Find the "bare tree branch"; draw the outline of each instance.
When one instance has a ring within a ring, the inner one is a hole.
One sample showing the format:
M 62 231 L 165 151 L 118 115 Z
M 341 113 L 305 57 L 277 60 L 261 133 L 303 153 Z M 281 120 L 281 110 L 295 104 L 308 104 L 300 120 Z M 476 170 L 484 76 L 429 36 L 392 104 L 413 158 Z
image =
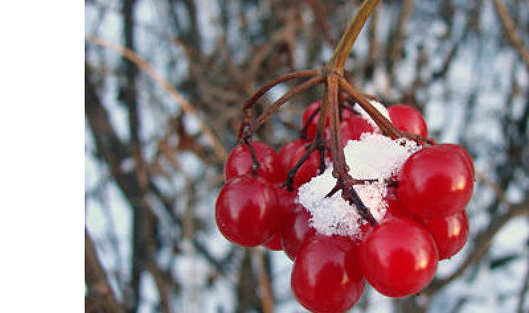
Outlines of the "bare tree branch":
M 168 81 L 161 77 L 149 63 L 139 56 L 133 51 L 121 45 L 112 43 L 97 37 L 91 36 L 86 36 L 85 39 L 90 42 L 110 49 L 122 54 L 125 57 L 133 62 L 151 77 L 155 81 L 162 86 L 165 91 L 171 96 L 186 113 L 194 117 L 198 122 L 202 132 L 208 139 L 219 159 L 224 160 L 227 156 L 226 150 L 218 138 L 214 134 L 213 130 L 209 128 L 200 116 L 197 110 L 175 89 L 171 85 Z
M 503 3 L 499 0 L 493 0 L 498 15 L 504 29 L 510 42 L 516 50 L 524 63 L 529 72 L 529 50 L 525 47 L 523 42 L 520 36 L 512 19 L 509 15 L 506 8 Z
M 100 263 L 95 246 L 86 229 L 85 230 L 85 280 L 88 290 L 88 294 L 85 300 L 85 311 L 88 313 L 96 312 L 111 313 L 123 313 L 123 310 L 116 300 L 113 292 L 107 279 L 106 274 L 101 263 Z

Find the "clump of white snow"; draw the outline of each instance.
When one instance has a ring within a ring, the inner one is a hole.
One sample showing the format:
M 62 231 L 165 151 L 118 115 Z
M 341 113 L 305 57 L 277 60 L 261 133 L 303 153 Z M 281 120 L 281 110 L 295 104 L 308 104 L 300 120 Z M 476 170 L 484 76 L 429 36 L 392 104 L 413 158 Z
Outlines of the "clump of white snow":
M 406 159 L 421 148 L 414 142 L 406 139 L 393 140 L 380 134 L 373 134 L 365 134 L 357 141 L 349 141 L 344 150 L 346 161 L 350 169 L 349 174 L 356 179 L 376 179 L 376 181 L 357 185 L 354 188 L 363 202 L 370 210 L 374 218 L 378 221 L 384 217 L 388 203 L 384 199 L 387 193 L 387 189 L 385 181 L 396 175 Z M 299 202 L 311 213 L 310 225 L 315 228 L 317 232 L 327 235 L 337 235 L 355 237 L 360 237 L 359 227 L 364 223 L 355 207 L 344 200 L 340 191 L 328 198 L 324 197 L 336 185 L 336 180 L 332 175 L 331 165 L 325 172 L 300 187 L 298 193 Z
M 370 125 L 374 128 L 376 132 L 380 132 L 379 128 L 375 122 L 369 115 L 360 105 L 356 103 L 353 109 L 369 122 Z M 390 120 L 389 113 L 385 106 L 381 103 L 375 100 L 369 100 L 369 101 L 374 108 L 378 110 L 381 114 L 389 120 Z

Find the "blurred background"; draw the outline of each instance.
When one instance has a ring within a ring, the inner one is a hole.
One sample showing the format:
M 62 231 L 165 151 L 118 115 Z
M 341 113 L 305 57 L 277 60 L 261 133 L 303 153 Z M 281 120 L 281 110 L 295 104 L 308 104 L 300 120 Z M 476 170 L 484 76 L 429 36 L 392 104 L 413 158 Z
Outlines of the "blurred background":
M 345 27 L 362 1 L 307 0 L 85 0 L 85 213 L 86 225 L 85 312 L 219 312 L 304 312 L 290 291 L 291 261 L 282 253 L 257 248 L 247 249 L 230 244 L 219 233 L 214 222 L 214 204 L 223 180 L 223 164 L 228 153 L 235 145 L 243 101 L 273 77 L 298 69 L 320 68 L 329 58 Z M 470 235 L 466 247 L 452 259 L 440 263 L 436 278 L 421 294 L 403 299 L 389 299 L 368 288 L 352 312 L 529 312 L 529 2 L 522 0 L 415 0 L 383 1 L 363 30 L 346 65 L 356 88 L 379 97 L 386 104 L 411 103 L 423 112 L 434 140 L 461 144 L 472 154 L 478 174 L 474 196 L 467 209 L 470 219 Z M 297 136 L 302 111 L 322 94 L 320 87 L 293 98 L 256 136 L 275 148 Z M 257 106 L 257 113 L 295 85 L 287 83 L 275 87 Z

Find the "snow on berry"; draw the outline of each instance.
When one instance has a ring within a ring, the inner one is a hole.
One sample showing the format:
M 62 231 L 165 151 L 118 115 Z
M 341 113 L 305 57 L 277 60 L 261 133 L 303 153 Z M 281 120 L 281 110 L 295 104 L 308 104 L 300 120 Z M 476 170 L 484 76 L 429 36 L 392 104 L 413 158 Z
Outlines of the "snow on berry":
M 377 179 L 373 182 L 368 182 L 354 186 L 355 190 L 364 204 L 369 208 L 372 215 L 378 221 L 384 217 L 388 203 L 384 199 L 387 193 L 386 180 L 390 179 L 397 174 L 400 168 L 409 156 L 421 148 L 414 142 L 406 139 L 393 140 L 380 134 L 366 133 L 358 141 L 349 141 L 344 150 L 346 161 L 350 169 L 349 174 L 356 179 Z M 366 222 L 361 219 L 356 208 L 343 199 L 340 191 L 328 198 L 324 196 L 336 185 L 336 180 L 332 175 L 332 166 L 328 167 L 324 173 L 313 178 L 307 183 L 299 187 L 298 197 L 299 201 L 311 214 L 310 224 L 317 232 L 328 236 L 333 235 L 348 236 L 356 238 L 361 237 L 360 226 Z

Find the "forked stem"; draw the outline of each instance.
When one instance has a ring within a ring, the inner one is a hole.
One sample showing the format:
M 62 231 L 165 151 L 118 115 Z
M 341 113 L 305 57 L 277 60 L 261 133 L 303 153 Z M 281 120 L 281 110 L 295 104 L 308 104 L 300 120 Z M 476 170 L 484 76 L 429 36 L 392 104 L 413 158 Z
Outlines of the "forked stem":
M 251 119 L 251 109 L 260 98 L 270 90 L 277 85 L 286 81 L 294 79 L 312 77 L 316 76 L 320 74 L 320 70 L 302 70 L 304 71 L 299 71 L 282 75 L 271 81 L 261 88 L 251 97 L 246 100 L 243 107 L 244 119 L 239 131 L 238 139 L 241 140 L 245 127 L 250 123 Z
M 244 136 L 252 136 L 257 129 L 269 118 L 285 103 L 292 98 L 296 94 L 315 86 L 322 82 L 324 79 L 324 77 L 320 75 L 310 79 L 299 85 L 294 88 L 280 98 L 273 104 L 269 107 L 255 120 L 249 125 L 244 127 L 242 131 Z

